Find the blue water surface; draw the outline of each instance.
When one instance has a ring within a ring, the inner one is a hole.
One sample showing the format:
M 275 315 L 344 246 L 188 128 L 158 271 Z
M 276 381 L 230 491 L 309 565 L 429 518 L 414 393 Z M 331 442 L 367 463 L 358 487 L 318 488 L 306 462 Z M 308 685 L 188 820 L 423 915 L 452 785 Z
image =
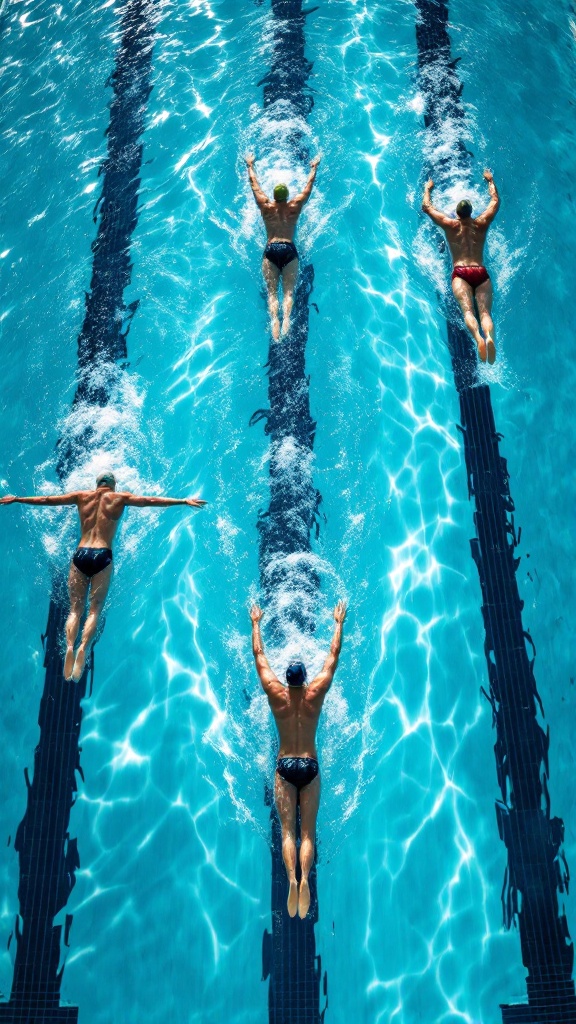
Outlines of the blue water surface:
M 84 704 L 81 783 L 71 822 L 82 862 L 68 908 L 74 915 L 62 997 L 80 1007 L 81 1024 L 163 1022 L 256 1024 L 267 1018 L 267 985 L 261 981 L 261 933 L 270 926 L 269 811 L 263 799 L 275 752 L 273 728 L 253 670 L 247 610 L 258 593 L 257 515 L 268 503 L 268 439 L 249 417 L 266 404 L 268 329 L 259 265 L 264 235 L 246 178 L 242 155 L 252 149 L 266 190 L 280 177 L 296 188 L 308 173 L 284 144 L 289 125 L 263 112 L 261 82 L 271 63 L 269 6 L 229 0 L 161 2 L 144 148 L 139 222 L 132 242 L 133 276 L 125 301 L 140 301 L 128 338 L 129 360 L 111 404 L 94 419 L 100 447 L 66 484 L 88 487 L 99 469 L 112 464 L 123 488 L 179 496 L 200 493 L 210 502 L 205 511 L 129 511 L 121 528 L 105 631 L 97 646 L 94 693 Z M 299 224 L 299 247 L 315 268 L 307 359 L 316 439 L 313 471 L 325 518 L 313 556 L 323 584 L 316 635 L 269 652 L 278 673 L 297 649 L 317 668 L 331 640 L 331 609 L 340 596 L 350 600 L 343 655 L 318 735 L 324 775 L 319 830 L 317 947 L 328 975 L 327 1024 L 497 1021 L 500 1003 L 524 997 L 518 934 L 503 929 L 500 899 L 505 860 L 493 810 L 497 793 L 490 709 L 479 692 L 486 683 L 480 589 L 468 546 L 473 529 L 443 313 L 447 267 L 419 210 L 427 148 L 416 78 L 415 7 L 404 0 L 321 0 L 305 24 L 315 103 L 306 129 L 311 150 L 324 154 L 316 188 Z M 436 197 L 449 208 L 465 186 L 477 204 L 486 200 L 482 168 L 492 166 L 503 206 L 489 238 L 487 260 L 494 280 L 498 363 L 479 374 L 489 384 L 522 533 L 519 585 L 537 650 L 536 674 L 551 730 L 551 810 L 565 818 L 567 858 L 576 864 L 573 732 L 576 670 L 570 633 L 576 605 L 572 566 L 575 489 L 573 324 L 574 28 L 569 5 L 517 0 L 506 7 L 452 0 L 450 32 L 464 91 L 475 177 Z M 4 494 L 58 491 L 54 447 L 62 431 L 81 427 L 72 417 L 77 342 L 90 278 L 99 167 L 105 155 L 110 74 L 118 41 L 120 5 L 13 0 L 2 7 L 0 245 L 3 440 L 0 473 Z M 1 621 L 3 732 L 0 796 L 4 833 L 13 837 L 25 805 L 24 767 L 32 765 L 43 676 L 41 646 L 53 571 L 67 562 L 77 536 L 75 512 L 3 508 L 4 614 Z M 0 858 L 0 991 L 10 994 L 13 948 L 5 949 L 17 910 L 18 859 L 9 844 Z

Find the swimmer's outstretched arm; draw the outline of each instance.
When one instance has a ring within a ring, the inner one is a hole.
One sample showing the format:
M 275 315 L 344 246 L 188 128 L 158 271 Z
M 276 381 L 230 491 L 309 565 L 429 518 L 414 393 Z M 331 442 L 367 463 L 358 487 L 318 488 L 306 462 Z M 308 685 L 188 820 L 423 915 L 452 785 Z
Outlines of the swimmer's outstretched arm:
M 422 210 L 437 224 L 443 228 L 454 227 L 458 222 L 435 208 L 432 203 L 431 198 L 431 192 L 434 187 L 434 181 L 431 179 L 426 182 L 422 203 Z
M 487 181 L 490 194 L 490 202 L 482 214 L 475 220 L 479 222 L 483 225 L 489 225 L 496 215 L 499 209 L 500 201 L 498 191 L 491 172 L 487 168 L 483 173 L 483 178 Z
M 169 507 L 179 505 L 186 505 L 195 508 L 203 508 L 207 503 L 205 500 L 197 498 L 189 498 L 179 499 L 167 497 L 145 496 L 136 495 L 129 493 L 120 495 L 124 500 L 125 506 L 141 508 L 148 507 Z
M 347 610 L 346 601 L 340 600 L 335 607 L 333 615 L 336 623 L 329 653 L 321 671 L 312 681 L 308 689 L 308 694 L 310 698 L 327 692 L 331 685 L 338 663 L 341 649 L 343 626 Z
M 318 166 L 321 160 L 320 155 L 316 155 L 311 162 L 311 171 L 307 181 L 301 193 L 300 193 L 295 197 L 294 202 L 301 204 L 306 203 L 310 196 L 316 176 Z
M 253 165 L 254 163 L 254 157 L 251 153 L 244 158 L 247 165 L 249 178 L 253 193 L 258 206 L 264 205 L 270 202 L 269 198 L 267 196 L 263 191 L 256 176 Z
M 61 495 L 43 495 L 24 497 L 9 495 L 0 498 L 0 504 L 9 504 L 16 503 L 45 506 L 77 505 L 79 496 L 83 492 L 75 492 Z
M 252 647 L 257 670 L 261 684 L 265 692 L 270 696 L 283 693 L 283 687 L 278 678 L 271 668 L 265 654 L 260 629 L 260 621 L 263 616 L 263 611 L 258 605 L 254 604 L 250 611 L 250 615 L 252 622 Z

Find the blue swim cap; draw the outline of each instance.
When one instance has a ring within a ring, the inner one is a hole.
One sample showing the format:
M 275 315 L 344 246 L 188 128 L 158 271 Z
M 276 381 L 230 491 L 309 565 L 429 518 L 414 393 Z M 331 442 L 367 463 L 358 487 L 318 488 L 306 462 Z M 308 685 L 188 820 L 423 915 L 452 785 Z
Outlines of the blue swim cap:
M 307 676 L 304 664 L 300 662 L 296 662 L 289 666 L 286 671 L 286 680 L 289 686 L 299 687 L 303 686 Z

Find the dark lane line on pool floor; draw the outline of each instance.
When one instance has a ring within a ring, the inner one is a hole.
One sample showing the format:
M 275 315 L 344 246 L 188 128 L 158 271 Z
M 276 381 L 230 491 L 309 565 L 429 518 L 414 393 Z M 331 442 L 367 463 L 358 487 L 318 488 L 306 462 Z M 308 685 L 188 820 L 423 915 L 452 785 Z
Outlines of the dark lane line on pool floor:
M 311 534 L 319 529 L 318 514 L 321 497 L 313 482 L 311 466 L 316 425 L 311 416 L 305 357 L 309 323 L 309 302 L 314 280 L 313 265 L 301 261 L 289 334 L 279 342 L 270 341 L 268 358 L 269 410 L 259 410 L 251 417 L 251 426 L 265 418 L 265 432 L 270 438 L 269 484 L 270 496 L 269 509 L 258 517 L 260 587 L 268 603 L 280 592 L 305 592 L 312 606 L 320 588 L 320 577 L 306 556 L 312 553 Z M 271 788 L 266 788 L 265 800 L 271 809 L 272 855 L 272 876 L 271 895 L 272 931 L 263 935 L 263 979 L 269 979 L 269 1024 L 318 1024 L 324 1019 L 327 1003 L 320 1012 L 321 958 L 317 955 L 314 929 L 319 914 L 316 881 L 316 856 L 310 876 L 311 905 L 305 920 L 288 916 L 286 873 L 282 857 L 281 832 Z M 314 104 L 307 81 L 313 67 L 305 55 L 305 21 L 315 8 L 302 10 L 302 0 L 271 0 L 273 55 L 270 71 L 262 81 L 264 111 L 280 101 L 281 106 L 275 117 L 294 121 L 286 136 L 286 146 L 299 162 L 306 165 L 310 156 L 306 139 L 298 126 L 296 118 L 306 119 Z M 312 634 L 316 626 L 311 611 L 293 605 L 286 615 L 301 632 Z M 278 614 L 270 616 L 270 633 L 279 640 L 284 630 Z M 286 463 L 286 445 L 293 449 L 289 467 Z M 323 991 L 327 997 L 327 980 L 324 974 Z M 289 555 L 303 556 L 291 562 Z
M 522 623 L 522 603 L 515 574 L 520 560 L 514 555 L 521 536 L 515 529 L 507 466 L 500 452 L 489 386 L 478 384 L 476 353 L 472 340 L 460 325 L 460 313 L 451 300 L 447 330 L 454 377 L 459 399 L 469 495 L 475 502 L 474 522 L 477 532 L 470 545 L 480 578 L 489 688 L 488 700 L 492 706 L 497 774 L 503 800 L 496 800 L 497 825 L 509 855 L 502 896 L 505 926 L 519 925 L 522 961 L 527 970 L 528 1004 L 501 1004 L 503 1024 L 539 1024 L 543 1022 L 576 1022 L 576 1000 L 572 972 L 574 952 L 564 911 L 559 908 L 559 895 L 567 891 L 568 870 L 563 852 L 564 824 L 559 817 L 550 817 L 548 756 L 549 738 L 536 718 L 543 710 L 533 670 L 534 656 L 529 657 L 526 642 L 535 648 Z M 453 148 L 432 159 L 434 179 L 452 179 L 455 172 L 469 172 L 472 156 L 458 132 L 465 122 L 465 111 L 460 99 L 463 87 L 456 73 L 457 61 L 451 58 L 447 0 L 414 0 L 418 15 L 416 26 L 420 87 L 425 99 L 424 123 L 433 144 L 435 133 L 445 134 L 450 121 L 457 140 Z
M 75 873 L 80 863 L 76 840 L 68 834 L 71 809 L 77 793 L 76 772 L 82 777 L 79 743 L 83 701 L 92 664 L 84 672 L 79 683 L 63 679 L 62 641 L 68 609 L 65 576 L 68 565 L 53 582 L 46 633 L 42 636 L 46 674 L 39 716 L 40 736 L 34 755 L 34 771 L 31 783 L 26 770 L 27 808 L 16 835 L 15 848 L 19 856 L 19 915 L 16 920 L 16 952 L 10 1001 L 0 1005 L 0 1021 L 16 1024 L 42 1024 L 78 1021 L 78 1007 L 60 1005 L 63 967 L 59 969 L 62 945 L 68 946 L 73 915 L 66 915 L 64 929 L 53 920 L 65 907 L 75 883 Z M 78 340 L 78 377 L 73 406 L 86 412 L 106 406 L 124 369 L 120 364 L 127 359 L 127 333 L 137 302 L 126 308 L 122 296 L 131 279 L 130 242 L 136 224 L 143 147 L 141 141 L 149 91 L 155 24 L 155 0 L 128 0 L 121 17 L 121 40 L 110 80 L 113 90 L 107 139 L 107 155 L 99 171 L 103 176 L 102 194 L 94 212 L 94 220 L 99 219 L 97 236 L 92 246 L 93 268 L 84 321 Z M 96 433 L 89 425 L 79 434 L 72 430 L 57 442 L 57 472 L 62 485 L 72 470 L 82 465 L 93 449 Z

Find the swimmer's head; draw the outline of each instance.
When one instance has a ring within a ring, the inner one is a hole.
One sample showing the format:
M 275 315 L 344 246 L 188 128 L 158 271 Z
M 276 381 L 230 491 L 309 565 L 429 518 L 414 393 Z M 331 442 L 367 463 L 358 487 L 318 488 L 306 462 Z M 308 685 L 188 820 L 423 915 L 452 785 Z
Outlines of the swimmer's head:
M 105 471 L 100 473 L 96 479 L 96 486 L 97 488 L 105 486 L 110 488 L 114 491 L 116 484 L 116 479 L 114 475 L 111 471 Z
M 462 199 L 458 204 L 456 208 L 457 215 L 461 218 L 467 218 L 471 216 L 472 212 L 472 205 L 468 199 Z
M 278 183 L 274 188 L 273 194 L 274 196 L 274 200 L 278 202 L 286 202 L 288 198 L 289 194 L 289 190 L 286 184 L 282 183 Z
M 295 687 L 302 687 L 306 680 L 306 669 L 303 663 L 299 662 L 294 662 L 286 669 L 286 679 L 288 686 Z

